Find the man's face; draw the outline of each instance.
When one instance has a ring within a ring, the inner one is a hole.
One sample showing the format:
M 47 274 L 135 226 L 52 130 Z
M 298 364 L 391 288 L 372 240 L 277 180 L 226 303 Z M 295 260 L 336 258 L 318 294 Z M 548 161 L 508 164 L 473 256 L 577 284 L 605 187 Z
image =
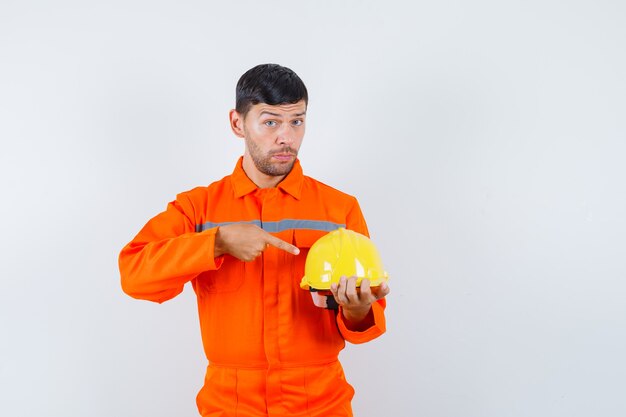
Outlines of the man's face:
M 268 176 L 283 176 L 289 173 L 293 166 L 305 132 L 306 103 L 302 100 L 294 104 L 271 105 L 260 103 L 252 106 L 243 121 L 242 131 L 246 146 L 246 153 L 250 158 L 259 172 Z

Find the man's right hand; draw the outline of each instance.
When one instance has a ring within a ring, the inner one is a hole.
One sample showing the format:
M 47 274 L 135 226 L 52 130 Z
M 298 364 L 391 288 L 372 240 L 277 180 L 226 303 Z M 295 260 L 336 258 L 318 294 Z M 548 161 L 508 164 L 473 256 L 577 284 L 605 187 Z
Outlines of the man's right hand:
M 219 227 L 215 237 L 215 241 L 214 258 L 225 254 L 229 254 L 234 257 L 243 261 L 252 261 L 257 257 L 270 245 L 290 253 L 296 256 L 300 252 L 298 248 L 272 235 L 255 225 L 246 223 L 237 223 Z

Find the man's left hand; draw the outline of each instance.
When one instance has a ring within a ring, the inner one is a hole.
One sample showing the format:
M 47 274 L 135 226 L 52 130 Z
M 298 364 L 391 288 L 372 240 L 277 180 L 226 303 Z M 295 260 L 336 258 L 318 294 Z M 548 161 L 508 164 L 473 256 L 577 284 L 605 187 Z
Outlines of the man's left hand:
M 380 286 L 371 288 L 369 280 L 365 278 L 361 281 L 360 288 L 356 287 L 357 278 L 353 276 L 348 278 L 341 277 L 340 282 L 331 284 L 331 291 L 336 301 L 342 308 L 343 314 L 347 321 L 356 324 L 364 320 L 369 312 L 373 303 L 389 294 L 390 290 L 388 285 L 384 281 Z

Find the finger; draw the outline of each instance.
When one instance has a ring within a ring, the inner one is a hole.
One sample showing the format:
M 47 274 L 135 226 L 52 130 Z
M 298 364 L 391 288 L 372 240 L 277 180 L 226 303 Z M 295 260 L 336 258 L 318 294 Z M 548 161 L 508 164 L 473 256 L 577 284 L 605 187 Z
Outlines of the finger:
M 333 295 L 336 299 L 338 302 L 338 284 L 336 283 L 331 283 L 330 290 Z
M 337 296 L 336 296 L 338 304 L 344 305 L 348 303 L 348 299 L 346 295 L 346 289 L 347 283 L 346 285 L 347 280 L 345 276 L 342 276 L 337 287 Z
M 300 251 L 297 247 L 292 245 L 287 242 L 280 239 L 268 233 L 266 243 L 285 251 L 290 253 L 294 255 L 299 255 Z
M 353 276 L 346 280 L 346 297 L 350 303 L 358 304 L 359 300 L 359 295 L 357 292 L 356 284 L 357 278 L 356 276 Z
M 371 284 L 369 280 L 370 279 L 365 278 L 361 280 L 360 289 L 360 296 L 361 300 L 370 300 L 373 298 L 371 288 Z

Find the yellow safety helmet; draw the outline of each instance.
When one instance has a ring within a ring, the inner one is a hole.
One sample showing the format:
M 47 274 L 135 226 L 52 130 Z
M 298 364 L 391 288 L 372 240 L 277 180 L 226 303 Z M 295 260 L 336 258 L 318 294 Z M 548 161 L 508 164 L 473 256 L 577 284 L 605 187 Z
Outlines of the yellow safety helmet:
M 367 278 L 373 288 L 388 280 L 388 274 L 384 269 L 377 249 L 369 238 L 359 233 L 343 228 L 339 228 L 318 239 L 311 247 L 307 256 L 305 264 L 305 275 L 302 279 L 300 286 L 304 289 L 321 290 L 329 290 L 332 283 L 338 283 L 342 276 L 348 277 L 357 276 L 357 286 L 359 286 L 363 278 Z

